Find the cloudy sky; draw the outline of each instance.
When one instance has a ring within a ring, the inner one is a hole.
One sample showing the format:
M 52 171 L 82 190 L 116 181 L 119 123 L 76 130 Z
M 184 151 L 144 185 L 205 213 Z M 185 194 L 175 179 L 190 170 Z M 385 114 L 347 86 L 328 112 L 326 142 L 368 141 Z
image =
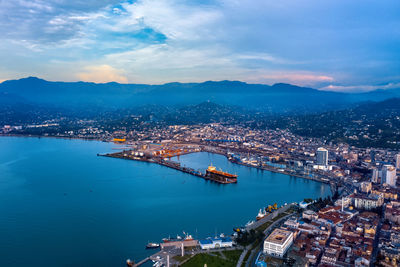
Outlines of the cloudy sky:
M 272 84 L 278 82 L 285 82 L 328 90 L 350 91 L 400 87 L 400 0 L 371 1 L 367 0 L 206 0 L 137 0 L 0 0 L 0 80 L 34 76 L 50 80 L 136 83 L 195 82 L 210 80 L 240 80 L 252 83 Z

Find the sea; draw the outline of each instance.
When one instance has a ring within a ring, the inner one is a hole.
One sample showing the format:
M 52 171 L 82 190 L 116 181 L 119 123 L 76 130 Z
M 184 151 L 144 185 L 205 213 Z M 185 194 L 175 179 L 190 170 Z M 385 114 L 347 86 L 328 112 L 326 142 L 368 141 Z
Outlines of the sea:
M 254 220 L 260 208 L 276 203 L 280 205 L 293 202 L 299 202 L 306 198 L 326 197 L 331 194 L 329 185 L 304 179 L 243 166 L 229 162 L 225 156 L 203 152 L 185 155 L 171 160 L 180 161 L 182 165 L 203 171 L 211 164 L 219 169 L 238 175 L 238 184 L 222 185 L 156 164 L 97 156 L 101 154 L 115 151 L 116 145 L 108 142 L 26 137 L 0 137 L 0 266 L 125 266 L 126 259 L 140 260 L 155 252 L 144 248 L 148 242 L 160 242 L 163 237 L 184 236 L 183 232 L 191 234 L 196 238 L 204 238 L 222 233 L 231 234 L 234 227 L 245 225 L 249 220 Z

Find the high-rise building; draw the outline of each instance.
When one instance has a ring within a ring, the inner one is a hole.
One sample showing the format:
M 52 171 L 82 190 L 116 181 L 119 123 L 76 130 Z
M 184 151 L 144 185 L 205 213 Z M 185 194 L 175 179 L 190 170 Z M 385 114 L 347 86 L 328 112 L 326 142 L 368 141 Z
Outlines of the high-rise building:
M 379 170 L 377 168 L 373 168 L 372 175 L 372 179 L 370 180 L 374 183 L 378 183 L 379 174 Z
M 394 166 L 390 165 L 384 165 L 382 169 L 382 182 L 387 184 L 393 187 L 397 186 L 396 185 L 397 176 L 396 175 L 396 169 Z
M 397 154 L 395 157 L 395 165 L 396 169 L 400 169 L 400 154 Z
M 327 150 L 324 148 L 321 147 L 317 149 L 316 156 L 316 163 L 317 165 L 328 166 L 328 150 Z

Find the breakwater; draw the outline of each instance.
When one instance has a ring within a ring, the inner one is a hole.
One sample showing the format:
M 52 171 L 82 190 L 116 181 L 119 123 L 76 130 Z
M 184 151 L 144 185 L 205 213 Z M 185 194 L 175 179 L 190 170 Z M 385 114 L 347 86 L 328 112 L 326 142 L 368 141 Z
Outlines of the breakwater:
M 200 178 L 221 184 L 227 184 L 236 183 L 237 181 L 236 179 L 222 178 L 217 178 L 209 175 L 205 172 L 201 172 L 192 168 L 182 166 L 179 162 L 172 161 L 168 159 L 157 157 L 150 158 L 144 157 L 138 157 L 131 154 L 126 151 L 121 152 L 104 154 L 99 154 L 97 155 L 102 156 L 122 159 L 139 161 L 151 163 L 155 163 L 160 165 L 174 169 Z M 185 153 L 186 155 L 190 153 Z

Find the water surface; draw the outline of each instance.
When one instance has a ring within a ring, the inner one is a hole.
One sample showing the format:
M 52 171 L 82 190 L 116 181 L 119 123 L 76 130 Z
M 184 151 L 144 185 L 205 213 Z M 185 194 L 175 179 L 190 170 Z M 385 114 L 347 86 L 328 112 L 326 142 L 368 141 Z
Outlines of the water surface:
M 223 156 L 206 153 L 199 153 L 182 156 L 179 159 L 184 165 L 203 170 L 211 163 L 219 168 L 239 175 L 238 184 L 222 185 L 211 182 L 165 167 L 154 164 L 102 157 L 97 157 L 97 153 L 112 152 L 113 144 L 101 142 L 76 140 L 1 137 L 0 145 L 0 266 L 89 266 L 124 266 L 124 262 L 127 258 L 142 259 L 151 253 L 143 248 L 148 241 L 158 241 L 165 236 L 180 234 L 185 230 L 198 237 L 206 237 L 218 232 L 231 233 L 233 226 L 242 225 L 254 218 L 261 207 L 276 202 L 280 204 L 301 200 L 307 197 L 314 198 L 330 194 L 329 186 L 316 182 L 232 164 Z

